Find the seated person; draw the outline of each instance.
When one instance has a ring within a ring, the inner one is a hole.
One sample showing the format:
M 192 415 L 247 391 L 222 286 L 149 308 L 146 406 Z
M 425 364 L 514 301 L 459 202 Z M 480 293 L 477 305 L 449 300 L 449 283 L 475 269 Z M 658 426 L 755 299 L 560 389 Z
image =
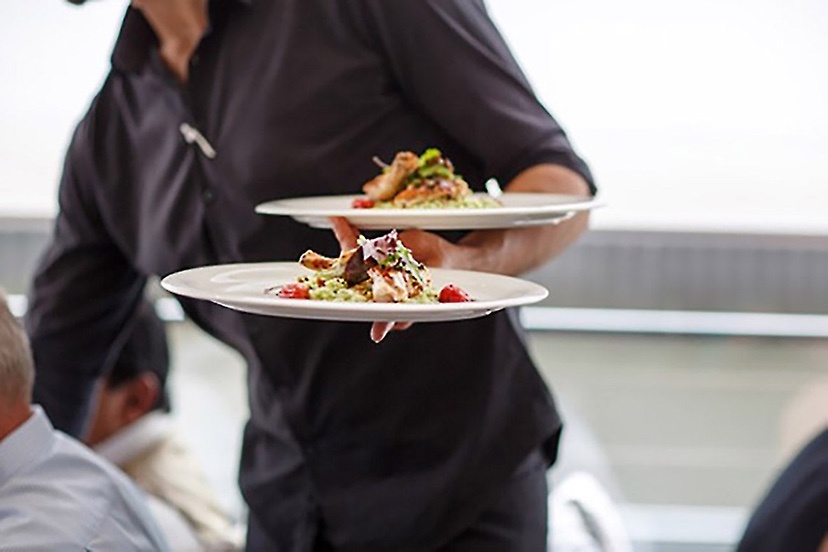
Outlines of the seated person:
M 8 308 L 5 297 L 0 293 L 0 549 L 17 551 L 78 550 L 109 552 L 165 551 L 168 547 L 145 505 L 143 496 L 122 473 L 69 437 L 55 430 L 42 410 L 31 404 L 34 367 L 27 339 Z
M 754 513 L 748 524 L 737 550 L 741 552 L 828 552 L 828 427 L 826 427 L 790 462 L 777 479 Z
M 173 550 L 240 550 L 243 544 L 243 533 L 234 529 L 227 515 L 222 511 L 214 494 L 195 459 L 176 435 L 174 430 L 166 384 L 170 363 L 165 327 L 149 303 L 143 302 L 136 311 L 129 336 L 104 381 L 100 381 L 97 406 L 86 440 L 100 455 L 120 467 L 150 498 L 150 507 Z

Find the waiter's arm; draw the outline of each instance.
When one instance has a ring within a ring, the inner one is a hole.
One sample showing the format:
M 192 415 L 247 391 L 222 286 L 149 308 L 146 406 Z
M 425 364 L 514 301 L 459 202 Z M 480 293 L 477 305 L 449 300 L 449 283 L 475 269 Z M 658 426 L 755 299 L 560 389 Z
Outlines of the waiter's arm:
M 487 13 L 484 0 L 398 0 L 392 3 L 375 0 L 362 0 L 371 39 L 377 43 L 404 98 L 426 118 L 439 127 L 474 160 L 485 178 L 494 178 L 510 192 L 545 192 L 588 196 L 596 192 L 589 169 L 575 151 L 562 128 L 539 101 L 503 38 Z M 425 232 L 405 232 L 402 239 L 426 265 L 478 270 L 515 275 L 537 267 L 569 246 L 586 228 L 588 215 L 583 214 L 557 226 L 472 232 L 455 245 Z M 452 158 L 452 145 L 432 144 Z M 469 169 L 459 166 L 460 173 Z
M 25 321 L 32 348 L 36 370 L 34 401 L 42 406 L 56 427 L 78 437 L 82 436 L 89 411 L 92 405 L 95 382 L 103 374 L 111 360 L 110 355 L 124 335 L 143 292 L 146 279 L 131 267 L 119 249 L 110 239 L 94 197 L 95 173 L 90 162 L 88 147 L 91 141 L 84 138 L 85 124 L 81 123 L 67 155 L 59 191 L 59 210 L 51 240 L 36 270 L 29 294 L 29 307 Z
M 417 230 L 402 232 L 401 237 L 417 259 L 429 266 L 472 270 L 517 275 L 540 266 L 567 248 L 584 232 L 588 224 L 588 213 L 582 213 L 560 224 L 503 230 L 486 230 L 472 232 L 455 244 L 441 238 L 434 234 Z M 587 196 L 590 190 L 585 180 L 577 173 L 565 167 L 552 164 L 540 164 L 520 172 L 507 187 L 508 192 L 543 192 Z

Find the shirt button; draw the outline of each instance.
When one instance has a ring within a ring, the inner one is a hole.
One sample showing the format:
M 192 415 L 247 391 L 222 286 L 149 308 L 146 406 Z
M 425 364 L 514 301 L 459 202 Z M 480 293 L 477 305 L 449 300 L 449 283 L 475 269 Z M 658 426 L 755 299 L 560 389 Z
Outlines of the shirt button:
M 196 53 L 191 56 L 190 62 L 190 66 L 193 67 L 197 67 L 200 61 L 200 55 Z
M 209 188 L 205 188 L 202 192 L 202 198 L 205 203 L 210 203 L 215 200 L 215 195 L 213 191 Z

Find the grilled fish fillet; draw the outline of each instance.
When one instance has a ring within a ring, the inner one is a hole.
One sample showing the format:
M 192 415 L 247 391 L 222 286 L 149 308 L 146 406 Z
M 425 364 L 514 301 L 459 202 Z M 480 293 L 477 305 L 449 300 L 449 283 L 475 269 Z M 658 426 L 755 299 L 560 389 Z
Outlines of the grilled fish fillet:
M 401 207 L 409 207 L 428 202 L 437 199 L 459 199 L 469 194 L 470 190 L 467 183 L 460 179 L 452 180 L 440 179 L 428 180 L 423 185 L 417 186 L 409 186 L 394 197 L 393 203 Z

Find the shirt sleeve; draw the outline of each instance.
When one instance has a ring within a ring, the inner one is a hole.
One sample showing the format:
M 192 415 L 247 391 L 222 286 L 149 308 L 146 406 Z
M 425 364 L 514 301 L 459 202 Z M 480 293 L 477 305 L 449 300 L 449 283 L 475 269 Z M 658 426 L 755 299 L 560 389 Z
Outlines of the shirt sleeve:
M 56 427 L 75 436 L 82 435 L 90 406 L 95 382 L 107 369 L 110 354 L 126 336 L 125 330 L 143 293 L 146 278 L 133 269 L 109 237 L 101 218 L 94 197 L 95 173 L 91 159 L 91 140 L 88 115 L 75 133 L 67 155 L 59 189 L 59 209 L 52 236 L 35 272 L 29 295 L 29 307 L 25 322 L 30 339 L 36 368 L 34 401 L 42 406 Z
M 104 518 L 92 540 L 85 547 L 85 552 L 164 552 L 193 551 L 202 549 L 192 535 L 188 534 L 189 540 L 178 539 L 174 548 L 163 532 L 163 527 L 169 527 L 169 524 L 161 524 L 154 518 L 149 497 L 133 486 L 124 476 L 123 481 L 113 481 L 114 498 L 109 508 L 108 515 Z M 178 529 L 187 530 L 179 515 L 178 519 L 182 526 Z
M 489 16 L 482 0 L 362 0 L 363 18 L 384 55 L 406 99 L 427 115 L 480 160 L 488 176 L 506 184 L 522 170 L 540 163 L 555 163 L 571 169 L 583 176 L 595 194 L 594 180 L 586 164 L 574 151 L 564 131 L 539 101 L 504 40 Z

